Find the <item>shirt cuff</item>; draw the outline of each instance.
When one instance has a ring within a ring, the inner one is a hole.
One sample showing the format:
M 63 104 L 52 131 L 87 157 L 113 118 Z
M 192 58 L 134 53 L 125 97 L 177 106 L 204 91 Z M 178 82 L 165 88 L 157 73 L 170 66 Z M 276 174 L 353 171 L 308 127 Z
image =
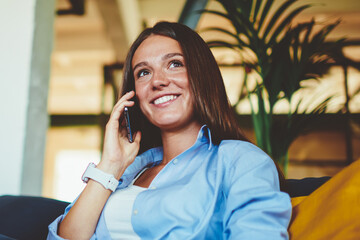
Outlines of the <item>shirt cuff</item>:
M 47 240 L 62 240 L 65 238 L 61 238 L 58 234 L 57 235 L 59 223 L 63 220 L 64 215 L 61 215 L 51 223 L 48 227 L 49 232 L 48 233 Z

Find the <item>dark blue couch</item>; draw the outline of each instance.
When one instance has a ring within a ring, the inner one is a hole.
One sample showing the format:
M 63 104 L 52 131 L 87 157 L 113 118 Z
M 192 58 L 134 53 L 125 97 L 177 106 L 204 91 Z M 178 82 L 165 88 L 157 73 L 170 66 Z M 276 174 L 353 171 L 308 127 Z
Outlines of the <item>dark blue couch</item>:
M 48 231 L 47 227 L 54 219 L 63 213 L 65 208 L 70 203 L 41 197 L 17 196 L 12 196 L 6 195 L 4 196 L 0 196 L 0 240 L 11 239 L 37 240 L 46 239 Z
M 56 218 L 63 213 L 65 208 L 70 203 L 41 197 L 17 196 L 12 196 L 6 195 L 4 196 L 0 196 L 0 240 L 16 239 L 23 240 L 37 240 L 46 239 L 48 231 L 48 225 Z M 323 177 L 321 178 L 306 178 L 298 180 L 292 179 L 286 180 L 286 192 L 288 192 L 291 197 L 307 196 L 329 179 L 329 177 Z

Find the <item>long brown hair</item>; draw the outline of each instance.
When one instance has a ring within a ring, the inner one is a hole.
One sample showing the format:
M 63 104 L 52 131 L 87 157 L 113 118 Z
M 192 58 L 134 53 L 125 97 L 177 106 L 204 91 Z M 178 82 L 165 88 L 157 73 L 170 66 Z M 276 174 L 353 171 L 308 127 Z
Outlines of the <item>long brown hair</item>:
M 210 128 L 212 136 L 212 143 L 219 144 L 222 140 L 229 139 L 249 141 L 243 134 L 236 118 L 235 112 L 231 106 L 227 96 L 221 73 L 216 61 L 208 46 L 200 36 L 190 28 L 180 23 L 162 22 L 158 22 L 154 27 L 145 29 L 134 42 L 131 47 L 127 56 L 124 66 L 123 82 L 121 95 L 135 89 L 135 85 L 134 74 L 132 68 L 132 59 L 135 52 L 141 43 L 151 35 L 159 35 L 169 37 L 177 41 L 181 46 L 183 53 L 187 70 L 190 88 L 194 98 L 194 114 L 199 123 L 205 124 Z M 150 123 L 142 113 L 135 97 L 135 106 L 132 107 L 135 130 L 140 130 L 142 133 L 142 138 L 140 146 L 139 154 L 151 148 L 156 147 L 161 145 L 161 137 L 159 129 Z M 280 189 L 285 189 L 285 178 L 279 166 L 275 163 L 278 171 L 280 184 Z
M 190 88 L 194 98 L 194 114 L 199 123 L 207 125 L 211 131 L 213 144 L 219 144 L 222 140 L 227 139 L 248 140 L 242 133 L 237 121 L 236 116 L 228 100 L 223 81 L 218 65 L 212 53 L 207 45 L 201 37 L 194 31 L 188 27 L 179 23 L 159 22 L 152 28 L 148 28 L 143 31 L 135 41 L 131 47 L 127 56 L 124 67 L 124 75 L 122 90 L 122 95 L 131 90 L 135 90 L 134 76 L 131 65 L 133 56 L 140 44 L 151 35 L 160 35 L 172 38 L 178 42 L 182 49 L 187 70 Z M 148 122 L 142 114 L 137 103 L 134 112 L 138 123 L 137 128 L 142 131 L 141 152 L 153 147 L 161 144 L 161 139 L 159 130 Z

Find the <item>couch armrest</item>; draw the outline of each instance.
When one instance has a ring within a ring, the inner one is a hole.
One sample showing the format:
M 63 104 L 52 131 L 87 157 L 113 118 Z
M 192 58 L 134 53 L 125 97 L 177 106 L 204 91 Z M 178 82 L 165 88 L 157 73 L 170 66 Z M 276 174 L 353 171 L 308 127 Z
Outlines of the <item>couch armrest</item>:
M 57 217 L 63 213 L 65 208 L 69 203 L 47 198 L 40 197 L 20 196 L 14 196 L 7 195 L 3 196 L 0 196 L 0 233 L 8 237 L 18 239 L 46 239 L 48 231 L 48 225 Z
M 312 178 L 312 177 L 300 179 L 288 179 L 287 178 L 285 188 L 286 186 L 285 192 L 286 192 L 292 197 L 308 196 L 309 195 L 331 178 L 327 176 L 326 177 Z

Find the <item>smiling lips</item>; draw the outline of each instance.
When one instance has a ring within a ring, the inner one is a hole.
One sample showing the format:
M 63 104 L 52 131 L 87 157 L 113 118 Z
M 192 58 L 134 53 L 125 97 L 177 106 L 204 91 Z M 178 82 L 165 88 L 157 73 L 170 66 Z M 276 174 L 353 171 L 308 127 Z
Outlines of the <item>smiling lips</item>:
M 154 99 L 154 104 L 156 105 L 165 103 L 175 99 L 179 96 L 176 95 L 168 95 L 161 97 L 155 100 Z

